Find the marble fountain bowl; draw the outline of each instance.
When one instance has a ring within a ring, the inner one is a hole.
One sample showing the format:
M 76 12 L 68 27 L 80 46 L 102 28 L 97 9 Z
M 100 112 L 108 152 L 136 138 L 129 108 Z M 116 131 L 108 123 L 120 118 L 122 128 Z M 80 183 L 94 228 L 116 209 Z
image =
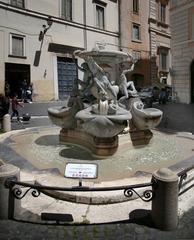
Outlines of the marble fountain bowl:
M 89 150 L 80 145 L 60 143 L 59 138 L 59 134 L 60 128 L 56 127 L 44 127 L 40 128 L 34 128 L 12 132 L 0 138 L 1 150 L 0 158 L 5 162 L 12 163 L 22 169 L 22 171 L 34 172 L 39 171 L 57 172 L 57 175 L 64 180 L 68 180 L 64 176 L 65 167 L 67 163 L 92 163 L 98 165 L 98 175 L 96 179 L 87 179 L 87 182 L 98 183 L 108 182 L 109 181 L 114 182 L 134 176 L 137 172 L 152 173 L 156 170 L 162 167 L 168 167 L 192 156 L 193 156 L 193 138 L 189 137 L 182 137 L 177 133 L 167 133 L 153 130 L 153 137 L 148 145 L 135 147 L 131 143 L 129 134 L 123 134 L 119 135 L 119 146 L 117 151 L 114 155 L 103 158 L 93 155 Z
M 21 180 L 34 180 L 40 184 L 52 186 L 70 187 L 79 185 L 79 179 L 67 178 L 64 174 L 67 163 L 88 163 L 97 165 L 97 177 L 92 179 L 83 179 L 83 186 L 97 187 L 129 185 L 136 183 L 141 183 L 150 181 L 152 173 L 162 167 L 171 167 L 175 171 L 179 171 L 183 165 L 188 163 L 188 159 L 194 156 L 193 146 L 194 140 L 193 135 L 176 133 L 170 133 L 153 130 L 153 137 L 148 145 L 144 146 L 134 147 L 131 142 L 129 134 L 123 134 L 119 135 L 119 146 L 117 151 L 114 155 L 103 159 L 93 155 L 89 150 L 79 145 L 59 142 L 59 133 L 61 128 L 57 127 L 41 127 L 14 131 L 1 135 L 0 142 L 1 151 L 0 158 L 6 163 L 15 165 L 21 169 Z M 124 201 L 124 195 L 120 193 L 119 198 L 114 192 L 107 197 L 103 199 L 103 203 L 113 201 Z M 102 194 L 99 201 L 93 192 L 93 202 L 101 204 Z M 67 197 L 67 201 L 71 201 L 72 197 Z M 87 195 L 87 193 L 83 193 L 84 196 Z M 91 199 L 91 195 L 87 198 Z

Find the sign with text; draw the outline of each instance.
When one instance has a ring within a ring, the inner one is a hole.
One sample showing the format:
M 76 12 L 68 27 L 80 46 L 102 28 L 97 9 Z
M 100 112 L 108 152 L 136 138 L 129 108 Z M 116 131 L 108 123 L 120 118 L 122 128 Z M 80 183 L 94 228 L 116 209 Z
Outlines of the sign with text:
M 74 178 L 97 178 L 97 165 L 95 164 L 86 164 L 72 163 L 68 163 L 66 164 L 65 173 L 65 177 Z

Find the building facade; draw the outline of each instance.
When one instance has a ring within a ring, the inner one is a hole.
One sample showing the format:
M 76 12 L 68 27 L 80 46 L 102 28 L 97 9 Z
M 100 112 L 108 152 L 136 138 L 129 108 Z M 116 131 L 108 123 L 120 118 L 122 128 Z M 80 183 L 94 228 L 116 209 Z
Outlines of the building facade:
M 169 0 L 151 0 L 147 1 L 133 0 L 122 0 L 121 3 L 121 49 L 126 51 L 127 47 L 132 52 L 134 56 L 138 61 L 134 71 L 129 77 L 134 81 L 136 86 L 139 87 L 156 84 L 160 82 L 166 84 L 171 84 L 171 77 L 169 71 L 171 64 L 171 60 L 170 43 L 171 37 L 169 19 Z
M 172 51 L 172 81 L 173 91 L 177 101 L 184 103 L 194 103 L 194 0 L 171 0 L 171 7 L 170 11 L 172 31 L 172 45 L 171 43 Z
M 73 80 L 77 77 L 82 78 L 82 73 L 78 71 L 72 55 L 73 51 L 77 49 L 83 49 L 90 50 L 95 47 L 111 50 L 121 50 L 132 54 L 137 61 L 134 71 L 126 76 L 135 82 L 136 87 L 141 87 L 151 85 L 160 82 L 171 84 L 171 78 L 169 71 L 171 66 L 170 47 L 169 6 L 169 0 L 150 0 L 146 1 L 134 0 L 62 0 L 55 1 L 49 0 L 5 0 L 0 2 L 0 71 L 0 92 L 8 91 L 10 96 L 16 93 L 21 98 L 21 85 L 26 80 L 27 84 L 33 83 L 33 97 L 35 101 L 65 99 L 71 92 L 73 85 Z M 81 64 L 80 59 L 78 59 L 78 64 Z M 113 73 L 112 76 L 117 75 Z
M 128 74 L 128 78 L 134 81 L 136 87 L 142 87 L 150 84 L 150 53 L 149 30 L 149 25 L 148 21 L 149 15 L 149 1 L 143 1 L 145 2 L 140 1 L 122 0 L 121 5 L 120 11 L 121 10 L 120 16 L 121 20 L 120 22 L 121 30 L 121 50 L 131 52 L 135 59 L 137 60 L 134 71 L 130 74 Z
M 10 95 L 16 94 L 21 98 L 21 89 L 22 83 L 26 80 L 28 84 L 33 83 L 33 93 L 35 101 L 64 99 L 68 96 L 72 89 L 73 81 L 77 75 L 81 77 L 77 71 L 76 65 L 72 57 L 73 50 L 82 49 L 90 50 L 98 45 L 99 48 L 106 46 L 106 49 L 119 50 L 119 1 L 115 0 L 60 0 L 56 1 L 50 0 L 5 0 L 0 2 L 0 72 L 0 92 L 8 91 Z
M 171 52 L 170 48 L 171 41 L 170 18 L 170 0 L 150 0 L 149 13 L 149 24 L 150 46 L 150 52 L 151 74 L 151 78 L 152 84 L 159 82 L 165 84 L 171 85 L 171 76 L 170 72 L 171 66 Z

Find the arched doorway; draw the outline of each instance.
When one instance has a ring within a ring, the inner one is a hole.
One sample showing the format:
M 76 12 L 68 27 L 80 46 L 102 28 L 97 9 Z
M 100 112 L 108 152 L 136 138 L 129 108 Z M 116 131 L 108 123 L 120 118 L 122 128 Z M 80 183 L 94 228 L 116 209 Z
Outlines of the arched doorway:
M 141 74 L 133 74 L 131 80 L 132 78 L 132 82 L 133 81 L 135 86 L 137 90 L 142 88 L 144 85 L 144 76 Z
M 194 103 L 194 59 L 191 64 L 191 103 Z

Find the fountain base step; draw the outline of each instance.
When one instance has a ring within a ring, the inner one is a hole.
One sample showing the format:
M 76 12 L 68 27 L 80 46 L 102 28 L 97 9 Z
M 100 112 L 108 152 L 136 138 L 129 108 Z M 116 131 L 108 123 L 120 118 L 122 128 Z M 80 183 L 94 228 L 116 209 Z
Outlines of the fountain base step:
M 105 156 L 105 157 L 113 155 L 117 150 L 118 146 L 118 136 L 116 136 L 109 138 L 101 138 L 93 136 L 79 129 L 71 129 L 73 130 L 67 129 L 62 129 L 60 132 L 59 138 L 61 142 L 67 142 L 71 143 L 78 144 L 87 148 L 95 155 L 102 157 Z

